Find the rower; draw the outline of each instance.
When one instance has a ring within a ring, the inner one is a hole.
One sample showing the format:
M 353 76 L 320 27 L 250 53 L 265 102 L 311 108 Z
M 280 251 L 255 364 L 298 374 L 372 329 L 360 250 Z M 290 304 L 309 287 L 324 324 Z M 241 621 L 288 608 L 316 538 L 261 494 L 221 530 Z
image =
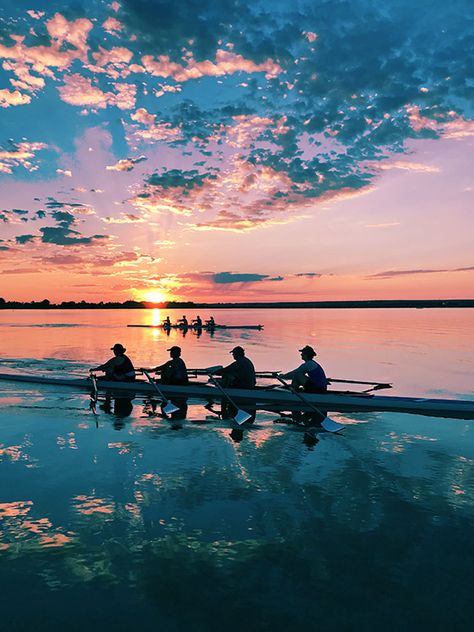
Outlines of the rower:
M 240 346 L 237 346 L 229 352 L 233 355 L 234 360 L 231 364 L 216 371 L 212 374 L 224 377 L 223 386 L 234 388 L 254 388 L 256 385 L 256 378 L 254 364 L 245 355 L 244 349 Z
M 180 327 L 184 328 L 188 328 L 189 326 L 189 325 L 188 321 L 185 315 L 183 315 L 183 317 L 177 321 Z
M 148 372 L 161 373 L 161 383 L 171 385 L 185 385 L 189 383 L 187 369 L 185 363 L 181 357 L 181 348 L 178 346 L 173 346 L 166 350 L 170 352 L 171 361 L 169 360 L 163 364 L 147 370 Z
M 256 385 L 256 377 L 254 365 L 245 355 L 244 349 L 240 346 L 237 346 L 229 352 L 233 355 L 234 361 L 229 365 L 219 369 L 213 373 L 213 375 L 222 376 L 222 387 L 231 388 L 238 388 L 253 389 Z M 230 406 L 226 400 L 222 400 L 221 407 L 221 414 L 223 418 L 229 417 L 233 417 L 237 412 L 234 406 Z M 247 410 L 243 408 L 244 412 L 248 412 L 250 416 L 249 423 L 255 422 L 255 409 L 251 409 Z
M 163 322 L 163 327 L 166 328 L 171 328 L 172 324 L 171 323 L 170 318 L 168 315 Z
M 160 382 L 167 385 L 187 385 L 189 382 L 186 365 L 181 357 L 181 348 L 178 346 L 173 346 L 166 350 L 170 352 L 171 359 L 163 364 L 145 371 L 151 372 L 160 373 L 161 377 Z M 171 419 L 178 420 L 185 419 L 187 414 L 187 397 L 172 396 L 171 403 L 178 407 L 178 410 L 170 413 Z M 154 411 L 156 407 L 156 402 L 152 400 L 151 405 Z
M 199 315 L 194 319 L 193 319 L 192 323 L 196 328 L 201 329 L 202 327 L 202 320 Z
M 211 329 L 215 327 L 215 321 L 213 316 L 212 316 L 207 320 L 206 321 L 206 327 L 210 329 Z
M 292 380 L 291 384 L 294 389 L 301 389 L 309 393 L 319 393 L 326 392 L 328 383 L 325 373 L 320 364 L 316 362 L 313 358 L 317 355 L 315 350 L 311 346 L 307 345 L 298 351 L 300 351 L 303 362 L 300 366 L 295 369 L 284 374 L 280 374 L 279 377 Z
M 135 381 L 135 370 L 130 358 L 124 354 L 126 350 L 121 343 L 116 343 L 111 349 L 114 353 L 114 357 L 103 364 L 91 370 L 94 371 L 103 371 L 105 375 L 98 379 L 104 379 L 114 381 L 127 382 L 131 382 Z

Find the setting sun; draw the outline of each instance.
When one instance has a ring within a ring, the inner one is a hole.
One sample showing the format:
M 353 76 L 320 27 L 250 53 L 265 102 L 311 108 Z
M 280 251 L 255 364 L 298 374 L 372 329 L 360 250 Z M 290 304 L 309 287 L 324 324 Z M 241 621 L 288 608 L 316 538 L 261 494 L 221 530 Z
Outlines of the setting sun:
M 152 289 L 147 291 L 143 292 L 143 300 L 152 303 L 159 303 L 166 302 L 167 298 L 164 292 L 158 289 Z

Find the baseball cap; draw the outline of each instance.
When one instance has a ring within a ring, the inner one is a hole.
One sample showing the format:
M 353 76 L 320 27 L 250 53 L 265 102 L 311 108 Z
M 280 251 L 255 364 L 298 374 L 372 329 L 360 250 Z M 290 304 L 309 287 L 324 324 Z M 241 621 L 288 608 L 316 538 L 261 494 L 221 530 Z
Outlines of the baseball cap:
M 317 355 L 316 351 L 311 346 L 307 345 L 300 349 L 299 348 L 299 352 L 304 352 L 313 355 L 313 356 Z
M 111 350 L 115 351 L 116 350 L 122 353 L 123 353 L 126 351 L 126 347 L 125 349 L 122 344 L 118 343 L 115 343 L 111 349 Z

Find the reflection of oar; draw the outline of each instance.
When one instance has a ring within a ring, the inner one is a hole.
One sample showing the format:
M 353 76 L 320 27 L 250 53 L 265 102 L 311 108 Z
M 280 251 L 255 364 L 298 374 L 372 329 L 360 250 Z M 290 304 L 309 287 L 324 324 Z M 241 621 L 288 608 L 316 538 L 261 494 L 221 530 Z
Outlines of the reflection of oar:
M 151 377 L 147 370 L 142 368 L 141 370 L 148 380 L 151 385 L 152 385 L 159 395 L 162 401 L 161 407 L 164 413 L 171 414 L 178 411 L 179 407 L 175 406 L 171 401 L 167 400 L 163 393 L 156 383 Z
M 323 418 L 323 413 L 298 391 L 290 385 L 282 378 L 276 373 L 275 377 L 292 392 L 304 403 L 311 408 L 316 412 Z M 327 431 L 332 432 L 337 432 L 343 429 L 344 426 L 333 420 L 326 415 L 320 425 Z
M 214 379 L 210 373 L 209 375 L 209 379 L 222 393 L 227 400 L 237 411 L 236 415 L 233 418 L 237 424 L 241 425 L 250 419 L 252 415 L 238 408 L 234 401 L 230 397 L 227 392 L 215 378 Z
M 97 380 L 95 374 L 94 375 L 92 368 L 90 371 L 90 378 L 92 382 L 92 385 L 93 389 L 91 394 L 90 409 L 91 411 L 92 409 L 93 414 L 97 414 L 96 411 L 96 406 L 98 399 L 98 393 Z

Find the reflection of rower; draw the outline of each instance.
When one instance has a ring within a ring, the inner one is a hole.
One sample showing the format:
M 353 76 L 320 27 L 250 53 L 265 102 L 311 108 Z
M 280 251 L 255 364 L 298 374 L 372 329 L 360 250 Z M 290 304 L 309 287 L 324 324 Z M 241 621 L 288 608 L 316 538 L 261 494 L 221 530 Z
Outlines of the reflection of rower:
M 189 325 L 188 321 L 185 315 L 183 315 L 183 317 L 177 321 L 179 326 L 182 328 L 188 328 L 189 326 Z
M 165 328 L 171 328 L 172 323 L 171 325 L 170 317 L 168 315 L 163 322 L 162 325 Z
M 213 316 L 212 316 L 207 320 L 206 321 L 206 327 L 210 329 L 216 328 L 215 327 L 215 321 Z
M 199 315 L 192 321 L 193 326 L 197 328 L 198 329 L 202 328 L 202 320 Z

